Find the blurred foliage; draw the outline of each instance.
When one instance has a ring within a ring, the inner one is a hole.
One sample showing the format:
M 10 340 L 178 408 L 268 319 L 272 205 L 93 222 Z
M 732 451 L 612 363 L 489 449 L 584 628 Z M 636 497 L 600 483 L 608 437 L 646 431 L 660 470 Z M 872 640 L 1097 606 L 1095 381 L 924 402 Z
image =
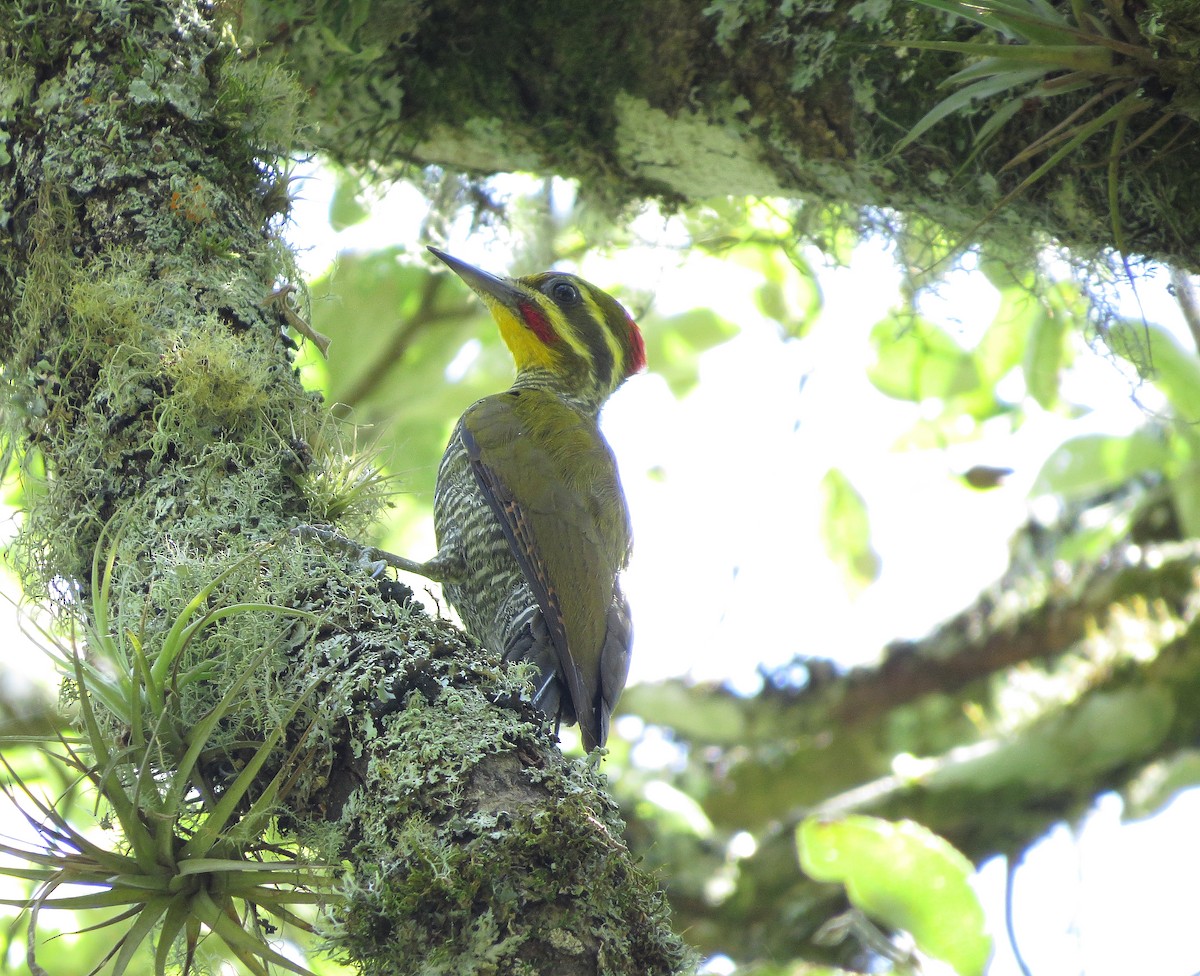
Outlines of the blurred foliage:
M 1015 373 L 1020 375 L 1025 395 L 1044 410 L 1058 409 L 1060 378 L 1073 360 L 1071 340 L 1087 335 L 1089 307 L 1079 286 L 1071 281 L 1048 281 L 1032 274 L 1014 271 L 1010 265 L 983 257 L 979 267 L 999 293 L 999 305 L 991 323 L 970 349 L 941 324 L 919 314 L 920 291 L 913 293 L 909 305 L 878 323 L 872 333 L 874 360 L 868 367 L 868 378 L 882 392 L 897 399 L 930 404 L 936 412 L 908 446 L 917 447 L 944 444 L 959 437 L 955 431 L 974 437 L 979 423 L 1005 415 L 1018 425 L 1026 408 L 1021 400 L 1004 398 L 1001 383 Z
M 871 546 L 869 521 L 865 501 L 841 471 L 829 469 L 821 483 L 824 504 L 822 514 L 823 537 L 831 559 L 840 569 L 847 588 L 855 593 L 877 580 L 880 570 L 880 558 Z
M 660 320 L 654 319 L 654 327 L 646 337 L 647 361 L 654 364 L 654 370 L 663 376 L 671 390 L 677 397 L 683 396 L 695 386 L 699 379 L 698 372 L 699 356 L 706 350 L 732 337 L 737 332 L 736 327 L 720 318 L 710 310 L 699 308 Z
M 813 880 L 843 884 L 853 905 L 889 928 L 908 931 L 921 951 L 952 966 L 960 976 L 982 976 L 991 954 L 991 941 L 984 931 L 983 911 L 969 883 L 973 868 L 970 861 L 939 837 L 914 822 L 891 823 L 875 818 L 858 816 L 834 820 L 806 819 L 797 829 L 797 844 L 801 865 Z

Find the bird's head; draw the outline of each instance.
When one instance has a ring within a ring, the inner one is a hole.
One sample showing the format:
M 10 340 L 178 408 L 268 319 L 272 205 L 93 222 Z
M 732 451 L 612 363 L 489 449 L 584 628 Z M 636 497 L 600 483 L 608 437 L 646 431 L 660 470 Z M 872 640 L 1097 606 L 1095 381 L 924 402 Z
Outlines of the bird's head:
M 575 275 L 552 271 L 511 279 L 493 275 L 432 247 L 428 248 L 480 296 L 494 318 L 516 362 L 518 380 L 545 387 L 596 409 L 630 376 L 645 367 L 645 349 L 640 330 L 626 310 L 611 296 Z

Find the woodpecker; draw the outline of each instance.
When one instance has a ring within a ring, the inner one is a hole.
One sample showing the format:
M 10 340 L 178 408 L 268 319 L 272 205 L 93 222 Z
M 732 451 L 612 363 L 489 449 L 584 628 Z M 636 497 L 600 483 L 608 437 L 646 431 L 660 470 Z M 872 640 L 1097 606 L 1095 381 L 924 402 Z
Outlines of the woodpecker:
M 510 661 L 527 660 L 538 667 L 533 704 L 568 725 L 578 720 L 585 749 L 605 745 L 611 714 L 627 678 L 632 638 L 632 618 L 618 579 L 631 554 L 631 527 L 615 458 L 597 423 L 600 410 L 612 392 L 645 365 L 645 347 L 637 324 L 615 299 L 575 275 L 551 271 L 513 279 L 497 277 L 432 247 L 428 248 L 484 301 L 516 362 L 516 379 L 507 391 L 480 399 L 466 410 L 455 427 L 439 467 L 433 502 L 438 553 L 426 562 L 403 566 L 439 582 L 469 633 Z

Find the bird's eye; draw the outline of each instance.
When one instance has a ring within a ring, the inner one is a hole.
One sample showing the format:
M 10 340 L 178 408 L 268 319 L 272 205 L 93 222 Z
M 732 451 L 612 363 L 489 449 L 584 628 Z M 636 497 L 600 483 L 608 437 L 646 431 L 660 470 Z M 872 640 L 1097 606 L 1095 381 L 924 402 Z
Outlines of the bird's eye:
M 559 306 L 573 305 L 581 302 L 581 296 L 578 288 L 571 282 L 561 279 L 552 283 L 549 289 L 549 295 Z

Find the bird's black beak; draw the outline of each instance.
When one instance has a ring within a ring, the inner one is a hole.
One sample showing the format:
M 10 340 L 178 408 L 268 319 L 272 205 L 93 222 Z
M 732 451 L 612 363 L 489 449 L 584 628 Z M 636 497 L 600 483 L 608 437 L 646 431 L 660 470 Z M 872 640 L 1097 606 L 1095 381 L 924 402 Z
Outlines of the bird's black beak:
M 480 269 L 429 245 L 427 249 L 452 270 L 491 307 L 495 302 L 516 313 L 522 293 L 507 280 Z

